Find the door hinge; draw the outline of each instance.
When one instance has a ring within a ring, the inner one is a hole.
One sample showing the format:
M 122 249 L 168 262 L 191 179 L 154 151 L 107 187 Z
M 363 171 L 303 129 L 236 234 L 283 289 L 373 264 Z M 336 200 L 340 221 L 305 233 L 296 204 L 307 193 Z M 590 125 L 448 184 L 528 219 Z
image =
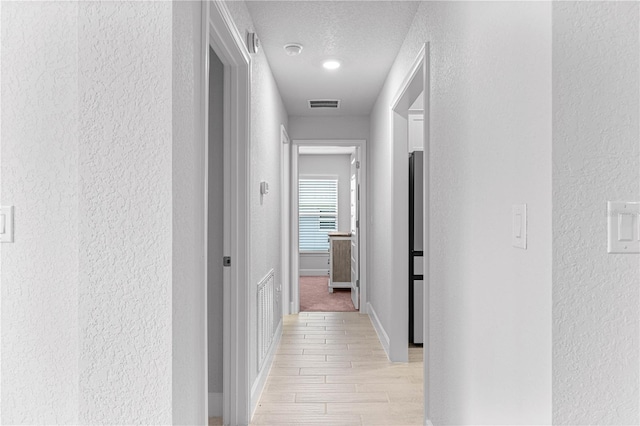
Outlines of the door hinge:
M 359 228 L 360 224 L 359 225 L 359 220 L 356 220 L 356 228 Z
M 229 256 L 224 256 L 223 259 L 223 266 L 226 267 L 230 267 L 231 265 L 231 257 Z
M 356 169 L 360 169 L 360 161 L 356 161 Z
M 359 288 L 360 286 L 360 281 L 358 278 L 356 281 L 356 288 Z

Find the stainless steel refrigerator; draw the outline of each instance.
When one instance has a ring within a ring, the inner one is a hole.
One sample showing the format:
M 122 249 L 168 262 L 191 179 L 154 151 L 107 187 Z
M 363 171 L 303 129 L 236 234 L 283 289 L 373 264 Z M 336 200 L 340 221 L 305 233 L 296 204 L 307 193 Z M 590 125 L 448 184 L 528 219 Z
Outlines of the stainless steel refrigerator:
M 424 196 L 423 179 L 423 151 L 415 151 L 410 153 L 409 162 L 409 341 L 414 344 L 423 345 L 423 315 L 424 311 L 423 306 L 424 273 L 423 250 L 423 200 Z

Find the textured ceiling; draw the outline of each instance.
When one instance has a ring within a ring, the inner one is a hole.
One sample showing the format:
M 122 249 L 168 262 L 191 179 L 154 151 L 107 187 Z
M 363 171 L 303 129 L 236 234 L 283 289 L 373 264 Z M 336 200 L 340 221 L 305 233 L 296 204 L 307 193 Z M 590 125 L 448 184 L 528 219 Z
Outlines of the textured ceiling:
M 263 1 L 247 1 L 255 26 L 289 115 L 309 116 L 326 115 L 368 115 L 411 24 L 419 2 L 405 1 Z M 308 99 L 341 99 L 341 107 L 337 110 L 309 110 Z M 299 56 L 288 56 L 282 47 L 289 43 L 300 43 L 305 47 Z M 322 61 L 331 58 L 342 61 L 341 69 L 327 72 L 322 66 Z

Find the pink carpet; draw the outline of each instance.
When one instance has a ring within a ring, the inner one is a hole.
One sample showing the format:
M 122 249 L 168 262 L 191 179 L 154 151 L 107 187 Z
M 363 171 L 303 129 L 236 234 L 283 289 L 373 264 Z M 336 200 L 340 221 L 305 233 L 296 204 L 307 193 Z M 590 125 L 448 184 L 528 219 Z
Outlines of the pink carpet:
M 324 276 L 300 276 L 300 311 L 329 312 L 350 312 L 357 311 L 354 306 L 351 300 L 351 293 L 350 289 L 334 289 L 334 293 L 329 293 L 328 288 L 328 277 Z

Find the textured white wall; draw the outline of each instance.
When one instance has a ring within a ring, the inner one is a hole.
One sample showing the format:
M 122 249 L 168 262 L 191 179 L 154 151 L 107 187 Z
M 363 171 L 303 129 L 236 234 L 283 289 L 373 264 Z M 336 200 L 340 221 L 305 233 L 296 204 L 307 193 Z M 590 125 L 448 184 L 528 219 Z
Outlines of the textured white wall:
M 371 247 L 370 299 L 385 328 L 389 325 L 392 283 L 389 247 L 391 211 L 392 151 L 390 145 L 389 105 L 424 42 L 431 41 L 431 204 L 431 336 L 429 342 L 430 396 L 430 416 L 434 424 L 549 424 L 551 420 L 551 4 L 511 2 L 423 2 L 371 115 Z M 511 204 L 527 202 L 529 210 L 529 248 L 525 252 L 511 247 Z
M 369 140 L 369 116 L 339 116 L 337 117 L 289 116 L 289 127 L 288 131 L 291 139 L 360 139 Z
M 280 207 L 280 124 L 287 126 L 288 115 L 285 110 L 266 58 L 263 53 L 253 56 L 252 65 L 252 96 L 251 161 L 251 176 L 250 180 L 251 202 L 250 206 L 251 212 L 251 249 L 250 253 L 251 263 L 250 285 L 255 286 L 273 268 L 275 272 L 276 288 L 281 288 L 282 275 L 280 269 L 281 262 L 280 247 Z M 281 300 L 278 292 L 274 302 L 276 324 L 280 322 L 282 314 Z M 269 182 L 270 192 L 262 198 L 259 188 L 261 180 Z M 256 291 L 251 291 L 251 306 L 256 306 Z M 252 376 L 257 373 L 257 361 L 253 359 L 251 363 L 256 369 Z M 252 321 L 252 328 L 256 330 L 257 324 L 255 317 Z M 251 341 L 257 346 L 257 337 L 253 337 Z M 257 314 L 256 310 L 251 310 L 253 318 Z M 255 357 L 254 350 L 251 357 Z
M 0 198 L 2 205 L 15 205 L 15 243 L 2 245 L 1 303 L 2 307 L 1 360 L 2 371 L 0 404 L 2 408 L 1 424 L 55 424 L 78 423 L 78 252 L 79 248 L 78 219 L 79 188 L 78 183 L 78 4 L 70 2 L 2 2 L 2 34 L 1 98 L 2 132 L 0 159 L 2 182 Z
M 553 283 L 553 424 L 638 424 L 640 420 L 639 405 L 639 350 L 638 337 L 640 264 L 638 255 L 606 254 L 606 201 L 611 200 L 640 201 L 639 82 L 639 7 L 637 2 L 558 2 L 553 5 L 553 207 Z
M 2 26 L 2 176 L 2 203 L 17 205 L 16 244 L 3 246 L 2 303 L 2 421 L 6 423 L 171 423 L 172 329 L 171 295 L 172 111 L 172 7 L 170 3 L 87 2 L 3 3 Z
M 80 193 L 79 199 L 80 269 L 79 308 L 80 334 L 80 423 L 171 423 L 172 385 L 171 381 L 172 363 L 172 79 L 172 4 L 168 2 L 82 2 L 79 6 L 79 28 L 80 152 L 79 159 Z
M 74 423 L 132 424 L 203 423 L 205 400 L 203 248 L 203 153 L 200 114 L 200 2 L 2 2 L 2 109 L 2 203 L 16 205 L 16 243 L 2 246 L 2 374 L 1 423 L 53 424 Z
M 199 85 L 203 69 L 201 45 L 201 3 L 197 1 L 173 1 L 173 68 L 172 72 L 173 122 L 172 178 L 173 202 L 173 255 L 172 270 L 173 280 L 172 303 L 173 307 L 172 318 L 173 341 L 172 350 L 173 424 L 200 424 L 204 422 L 206 395 L 204 344 L 205 305 L 204 284 L 204 154 L 201 101 L 204 94 Z
M 250 283 L 250 306 L 256 306 L 256 287 L 259 282 L 273 268 L 275 272 L 275 281 L 277 289 L 281 285 L 280 225 L 280 127 L 282 123 L 287 128 L 288 117 L 264 52 L 260 50 L 258 54 L 252 55 L 251 126 L 250 166 L 251 170 L 250 185 L 251 196 L 250 205 L 250 216 L 251 224 L 250 235 L 251 245 L 250 254 L 251 260 Z M 244 2 L 229 1 L 225 2 L 241 35 L 254 30 L 253 22 Z M 257 376 L 257 327 L 256 310 L 253 309 L 250 318 L 251 327 L 250 382 L 253 384 Z M 282 310 L 279 292 L 274 300 L 276 312 L 275 322 L 280 323 Z M 262 198 L 259 187 L 261 181 L 269 182 L 270 192 Z

